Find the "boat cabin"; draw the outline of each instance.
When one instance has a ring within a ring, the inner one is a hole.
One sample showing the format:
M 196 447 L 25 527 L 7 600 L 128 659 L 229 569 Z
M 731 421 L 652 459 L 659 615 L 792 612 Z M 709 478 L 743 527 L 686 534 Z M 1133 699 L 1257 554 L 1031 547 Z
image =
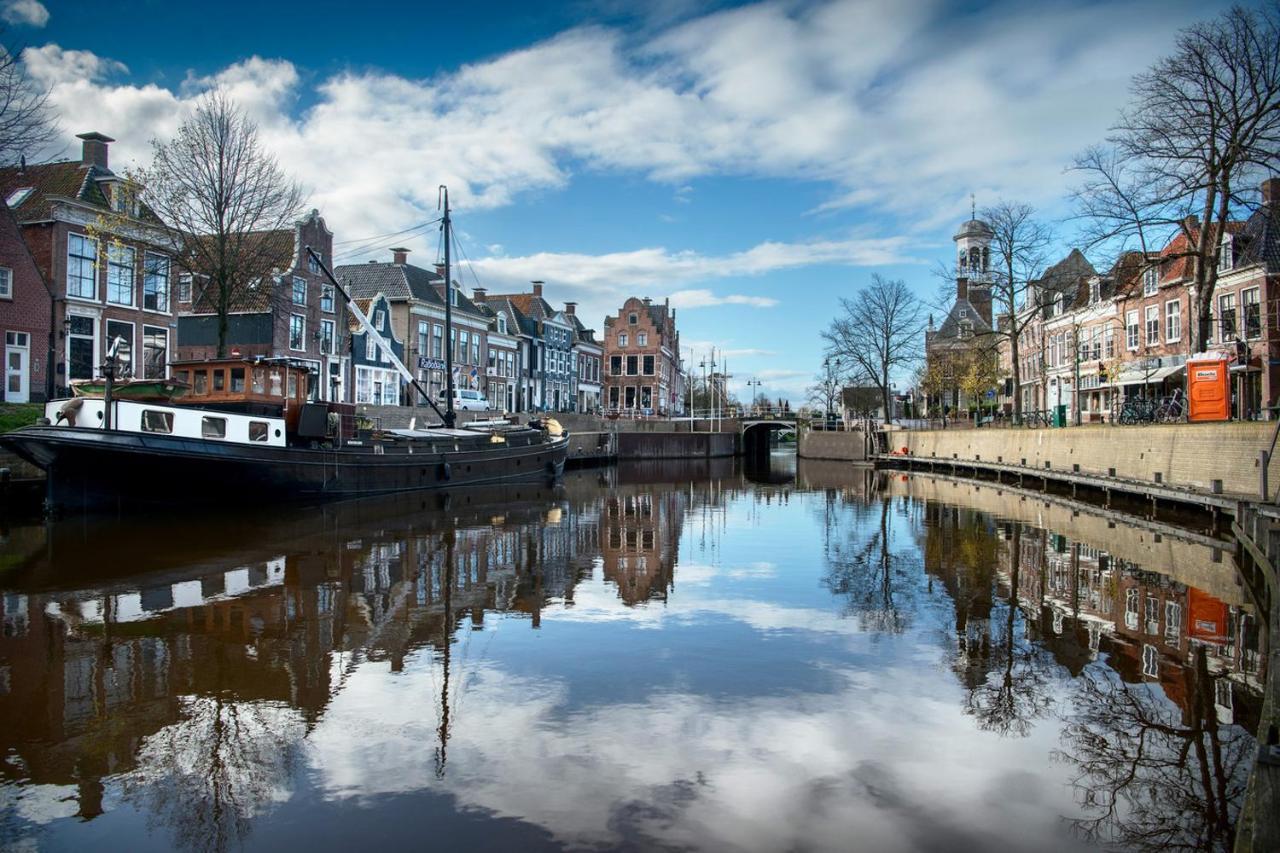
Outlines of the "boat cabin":
M 299 407 L 310 399 L 314 375 L 309 367 L 287 359 L 230 359 L 217 361 L 197 361 L 175 362 L 172 367 L 174 378 L 191 386 L 182 399 L 182 404 L 206 406 L 213 404 L 259 403 L 264 405 L 295 406 Z
M 121 400 L 112 400 L 112 429 L 146 435 L 201 439 L 253 445 L 284 446 L 288 443 L 284 418 L 250 414 L 194 409 L 170 404 Z M 102 429 L 105 422 L 105 402 L 102 398 L 81 397 L 70 400 L 51 400 L 46 406 L 46 416 L 52 424 L 94 429 Z

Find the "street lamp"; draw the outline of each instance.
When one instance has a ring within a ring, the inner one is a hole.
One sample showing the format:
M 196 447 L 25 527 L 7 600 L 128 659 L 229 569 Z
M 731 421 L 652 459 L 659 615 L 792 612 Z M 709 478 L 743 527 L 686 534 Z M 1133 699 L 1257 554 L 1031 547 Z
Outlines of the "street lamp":
M 759 396 L 759 390 L 762 385 L 762 381 L 757 378 L 753 379 L 747 379 L 746 384 L 752 396 L 751 399 L 752 411 L 758 414 L 759 412 L 758 400 Z M 755 391 L 750 391 L 754 387 Z

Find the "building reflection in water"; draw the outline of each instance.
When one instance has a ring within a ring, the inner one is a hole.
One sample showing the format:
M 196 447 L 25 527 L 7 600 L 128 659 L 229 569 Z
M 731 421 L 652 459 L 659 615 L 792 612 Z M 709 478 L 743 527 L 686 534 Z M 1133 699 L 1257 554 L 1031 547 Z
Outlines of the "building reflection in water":
M 289 797 L 308 736 L 361 665 L 372 661 L 400 673 L 411 658 L 430 656 L 440 675 L 432 722 L 435 772 L 445 776 L 463 676 L 453 656 L 493 619 L 517 619 L 541 631 L 546 608 L 574 608 L 575 589 L 586 579 L 602 579 L 627 609 L 666 606 L 679 586 L 681 556 L 714 555 L 721 537 L 735 534 L 726 509 L 744 502 L 749 525 L 766 526 L 771 509 L 801 493 L 817 517 L 825 561 L 822 580 L 840 613 L 865 633 L 897 635 L 942 612 L 948 665 L 977 728 L 1002 737 L 1024 737 L 1043 721 L 1061 730 L 1056 759 L 1071 770 L 1080 813 L 1070 817 L 1081 837 L 1136 847 L 1227 847 L 1256 727 L 1266 639 L 1256 611 L 1233 580 L 1228 560 L 1212 541 L 1166 529 L 1128 527 L 1062 504 L 942 478 L 889 476 L 800 464 L 792 483 L 745 477 L 727 462 L 713 460 L 693 466 L 650 463 L 571 477 L 560 488 L 464 492 L 441 498 L 360 502 L 271 518 L 169 526 L 140 554 L 141 527 L 61 524 L 12 538 L 30 545 L 5 576 L 0 654 L 0 777 L 5 787 L 0 842 L 27 838 L 58 817 L 91 820 L 112 808 L 113 793 L 184 848 L 223 850 L 244 843 L 256 818 Z
M 1069 766 L 1081 814 L 1070 821 L 1082 838 L 1139 849 L 1232 849 L 1234 820 L 1252 760 L 1260 709 L 1265 638 L 1257 611 L 1224 561 L 1223 543 L 1161 526 L 1117 523 L 1113 515 L 1005 488 L 923 476 L 892 480 L 889 491 L 910 496 L 924 509 L 921 527 L 926 570 L 942 583 L 954 605 L 957 651 L 952 664 L 967 693 L 966 708 L 982 727 L 1006 735 L 1025 735 L 1034 721 L 1052 714 L 1062 721 L 1061 746 L 1053 757 Z

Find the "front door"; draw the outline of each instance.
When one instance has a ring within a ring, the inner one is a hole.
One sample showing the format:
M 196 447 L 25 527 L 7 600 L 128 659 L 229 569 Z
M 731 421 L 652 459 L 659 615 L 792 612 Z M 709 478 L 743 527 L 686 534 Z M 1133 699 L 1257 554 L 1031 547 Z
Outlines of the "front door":
M 29 403 L 29 334 L 22 332 L 7 332 L 6 336 L 5 359 L 5 401 L 12 403 Z

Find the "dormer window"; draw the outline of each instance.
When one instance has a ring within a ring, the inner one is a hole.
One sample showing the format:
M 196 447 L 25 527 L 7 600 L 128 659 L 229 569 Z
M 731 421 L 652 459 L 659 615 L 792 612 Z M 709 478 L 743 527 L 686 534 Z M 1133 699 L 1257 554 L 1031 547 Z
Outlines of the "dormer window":
M 507 320 L 505 314 L 499 314 L 497 318 L 497 326 L 499 334 L 507 334 Z
M 1148 296 L 1153 295 L 1157 292 L 1159 283 L 1159 271 L 1157 266 L 1153 266 L 1145 270 L 1143 281 L 1143 295 Z
M 1100 282 L 1096 280 L 1089 281 L 1089 300 L 1090 304 L 1096 304 L 1100 299 Z
M 1221 242 L 1218 263 L 1218 269 L 1220 272 L 1231 271 L 1234 267 L 1234 260 L 1233 235 L 1229 234 L 1224 234 Z
M 958 316 L 961 318 L 966 318 L 968 315 L 967 309 L 961 308 L 958 312 Z
M 1064 305 L 1064 299 L 1063 294 L 1059 293 L 1054 296 L 1053 311 L 1055 315 L 1059 315 L 1063 313 Z

